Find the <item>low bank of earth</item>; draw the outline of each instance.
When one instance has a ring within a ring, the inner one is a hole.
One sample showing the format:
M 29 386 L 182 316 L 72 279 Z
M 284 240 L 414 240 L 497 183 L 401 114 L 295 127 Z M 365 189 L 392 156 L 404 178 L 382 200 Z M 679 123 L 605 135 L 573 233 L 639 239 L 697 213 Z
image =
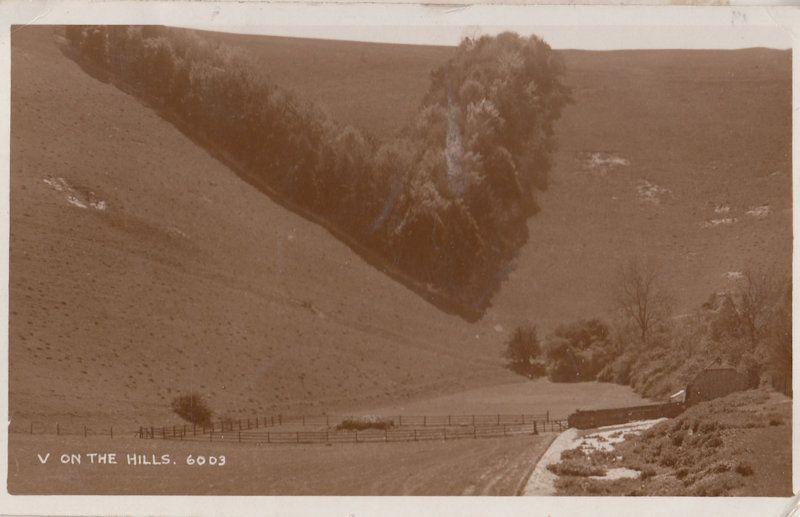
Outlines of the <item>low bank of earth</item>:
M 592 430 L 582 431 L 581 436 L 589 438 L 578 442 L 580 446 L 562 451 L 559 462 L 550 466 L 549 471 L 557 475 L 554 484 L 556 495 L 679 496 L 791 496 L 791 453 L 791 399 L 771 390 L 761 389 L 742 392 L 694 406 L 678 417 L 665 420 L 638 434 L 624 430 L 608 433 Z

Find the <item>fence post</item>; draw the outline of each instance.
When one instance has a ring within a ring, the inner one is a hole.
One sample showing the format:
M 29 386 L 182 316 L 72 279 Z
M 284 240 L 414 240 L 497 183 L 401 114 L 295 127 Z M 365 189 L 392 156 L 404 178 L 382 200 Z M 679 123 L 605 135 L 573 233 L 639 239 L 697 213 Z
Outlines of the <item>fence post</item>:
M 550 421 L 549 416 L 549 410 L 547 410 L 546 415 L 546 421 L 548 422 Z
M 154 428 L 152 425 L 150 428 L 150 438 L 153 439 L 154 439 Z
M 33 434 L 33 422 L 31 422 L 30 425 L 30 434 Z
M 509 426 L 505 425 L 503 427 L 503 435 L 506 436 L 507 436 L 507 433 L 508 427 Z
M 358 433 L 359 432 L 355 431 L 355 442 L 358 443 Z
M 448 415 L 448 426 L 452 425 L 451 422 L 451 415 Z
M 86 439 L 87 435 L 87 428 L 85 424 L 83 427 L 84 432 L 84 436 Z
M 445 426 L 443 436 L 444 441 L 448 440 L 447 439 L 447 429 Z
M 427 426 L 427 416 L 424 416 L 423 419 L 423 425 L 426 426 Z
M 472 418 L 472 424 L 474 428 L 475 425 L 475 416 L 473 413 Z
M 538 434 L 537 425 L 535 420 L 534 419 L 533 426 L 533 434 L 536 435 Z
M 497 418 L 497 425 L 500 425 L 500 416 L 498 413 Z
M 417 436 L 417 431 L 418 430 L 414 429 L 414 441 L 418 441 Z
M 238 440 L 241 444 L 241 431 L 242 430 L 238 431 Z
M 209 434 L 209 438 L 210 442 L 213 442 L 213 436 L 214 432 L 213 427 Z
M 267 432 L 267 443 L 270 443 L 270 432 Z
M 110 437 L 113 438 L 113 426 L 111 426 L 110 429 Z
M 473 424 L 473 436 L 476 440 L 477 436 L 477 429 Z
M 240 432 L 242 430 L 242 426 L 241 419 L 238 419 L 238 428 Z
M 196 436 L 196 424 L 193 424 L 193 436 L 197 437 Z
M 55 434 L 60 435 L 60 427 L 58 423 L 57 422 L 56 429 L 57 433 Z
M 385 442 L 388 442 L 388 428 L 383 429 L 385 430 Z

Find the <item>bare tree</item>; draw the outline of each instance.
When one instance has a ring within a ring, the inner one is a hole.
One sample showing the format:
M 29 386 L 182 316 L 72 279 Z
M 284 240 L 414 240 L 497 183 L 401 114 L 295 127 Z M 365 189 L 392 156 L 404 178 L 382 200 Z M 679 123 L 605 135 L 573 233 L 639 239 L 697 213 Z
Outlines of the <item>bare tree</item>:
M 744 271 L 742 281 L 733 293 L 733 301 L 741 327 L 751 344 L 755 344 L 767 331 L 767 326 L 773 318 L 773 313 L 781 300 L 783 284 L 780 277 L 772 270 L 749 268 Z
M 663 323 L 669 318 L 671 306 L 671 298 L 664 285 L 660 268 L 655 261 L 633 258 L 621 266 L 618 270 L 612 290 L 614 304 L 624 317 L 636 327 L 639 333 L 642 345 L 646 345 L 654 328 Z

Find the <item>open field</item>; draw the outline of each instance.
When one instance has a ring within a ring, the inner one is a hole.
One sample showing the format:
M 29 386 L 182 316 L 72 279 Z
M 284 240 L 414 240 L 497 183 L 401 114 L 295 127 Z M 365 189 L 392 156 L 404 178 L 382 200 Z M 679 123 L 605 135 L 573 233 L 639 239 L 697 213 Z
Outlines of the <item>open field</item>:
M 554 419 L 564 419 L 579 408 L 584 410 L 611 407 L 620 407 L 646 404 L 647 400 L 634 393 L 629 387 L 614 384 L 594 382 L 572 383 L 553 383 L 543 378 L 532 381 L 505 384 L 461 391 L 457 393 L 404 402 L 366 409 L 355 410 L 355 414 L 392 415 L 398 414 L 421 415 L 460 414 L 510 414 L 550 412 L 550 417 Z
M 59 494 L 180 494 L 271 495 L 514 495 L 524 482 L 534 464 L 556 434 L 549 433 L 535 436 L 416 443 L 261 447 L 245 444 L 220 444 L 154 441 L 131 438 L 85 440 L 73 437 L 11 435 L 9 491 L 16 494 L 54 493 Z M 63 465 L 54 463 L 62 453 L 84 455 L 90 452 L 117 452 L 119 465 Z M 173 464 L 142 466 L 125 465 L 125 455 L 131 453 L 160 456 L 168 453 Z M 185 463 L 188 455 L 226 455 L 225 466 L 190 466 Z M 50 452 L 52 459 L 43 467 L 36 454 Z

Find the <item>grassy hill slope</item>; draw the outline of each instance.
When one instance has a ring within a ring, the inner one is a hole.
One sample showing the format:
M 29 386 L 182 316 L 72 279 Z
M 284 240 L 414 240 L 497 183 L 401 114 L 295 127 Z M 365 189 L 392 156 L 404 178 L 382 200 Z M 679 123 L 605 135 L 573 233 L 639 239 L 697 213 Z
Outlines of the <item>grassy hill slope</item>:
M 484 319 L 507 329 L 527 320 L 550 327 L 563 320 L 604 314 L 609 308 L 608 283 L 619 263 L 634 255 L 651 255 L 661 259 L 665 273 L 672 278 L 679 310 L 693 308 L 731 280 L 729 276 L 752 263 L 778 263 L 788 267 L 791 256 L 791 53 L 768 49 L 692 50 L 561 51 L 568 72 L 564 81 L 573 88 L 575 101 L 556 126 L 559 144 L 549 192 L 540 196 L 541 212 L 529 220 L 530 241 L 521 252 L 515 268 Z M 278 83 L 324 106 L 334 117 L 386 138 L 409 122 L 429 84 L 429 73 L 451 56 L 452 48 L 315 40 L 205 32 L 206 36 L 248 50 Z
M 478 384 L 513 380 L 500 364 L 494 331 L 436 311 L 428 303 L 372 268 L 319 227 L 274 204 L 136 100 L 113 87 L 93 79 L 60 53 L 49 28 L 20 28 L 13 33 L 10 328 L 11 416 L 17 420 L 87 419 L 127 422 L 167 420 L 169 402 L 176 393 L 194 389 L 206 395 L 220 414 L 267 414 L 289 408 L 315 412 Z
M 528 320 L 546 325 L 607 310 L 606 284 L 618 262 L 635 252 L 660 255 L 685 308 L 697 305 L 750 260 L 788 262 L 791 255 L 790 54 L 779 50 L 563 52 L 575 98 L 558 127 L 560 144 L 550 190 L 539 199 L 543 210 L 529 221 L 531 238 L 489 312 L 475 325 L 444 314 L 366 264 L 321 228 L 275 205 L 133 98 L 90 77 L 59 52 L 49 28 L 15 29 L 12 44 L 11 410 L 13 418 L 87 417 L 87 406 L 98 419 L 166 419 L 167 403 L 176 392 L 195 389 L 209 395 L 216 410 L 268 411 L 318 404 L 311 412 L 339 406 L 377 407 L 402 395 L 446 391 L 512 379 L 499 365 L 503 339 L 514 326 Z M 232 35 L 212 35 L 250 49 L 277 82 L 323 104 L 335 117 L 385 137 L 407 123 L 428 85 L 428 73 L 449 56 L 449 48 L 319 41 Z

